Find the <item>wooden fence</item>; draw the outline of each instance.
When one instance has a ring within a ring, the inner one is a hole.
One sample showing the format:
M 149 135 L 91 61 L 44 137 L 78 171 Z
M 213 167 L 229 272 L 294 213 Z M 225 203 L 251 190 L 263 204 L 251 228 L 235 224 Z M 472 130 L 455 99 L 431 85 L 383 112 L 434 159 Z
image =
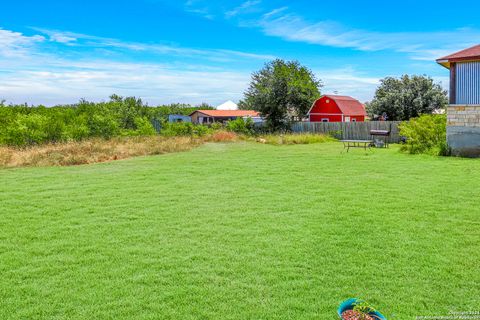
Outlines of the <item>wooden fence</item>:
M 293 124 L 292 131 L 296 133 L 321 133 L 330 134 L 340 139 L 351 140 L 369 140 L 373 138 L 370 134 L 370 130 L 388 130 L 392 132 L 389 138 L 390 143 L 398 143 L 400 140 L 398 125 L 402 122 L 398 121 L 369 121 L 367 122 L 297 122 Z

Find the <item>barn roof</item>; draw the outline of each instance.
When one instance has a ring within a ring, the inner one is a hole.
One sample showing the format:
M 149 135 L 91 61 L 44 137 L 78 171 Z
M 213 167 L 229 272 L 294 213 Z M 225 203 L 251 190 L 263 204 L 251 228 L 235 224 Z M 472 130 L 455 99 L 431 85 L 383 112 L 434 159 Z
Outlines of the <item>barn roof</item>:
M 366 116 L 366 113 L 365 106 L 357 100 L 349 96 L 330 95 L 326 95 L 323 97 L 327 97 L 336 102 L 341 111 L 344 115 L 353 116 Z
M 469 48 L 452 54 L 436 60 L 438 61 L 436 62 L 447 68 L 451 68 L 450 67 L 451 62 L 472 61 L 480 61 L 480 44 Z
M 192 115 L 196 112 L 198 112 L 206 115 L 210 117 L 257 117 L 261 115 L 256 111 L 252 110 L 197 110 L 190 114 L 191 115 Z

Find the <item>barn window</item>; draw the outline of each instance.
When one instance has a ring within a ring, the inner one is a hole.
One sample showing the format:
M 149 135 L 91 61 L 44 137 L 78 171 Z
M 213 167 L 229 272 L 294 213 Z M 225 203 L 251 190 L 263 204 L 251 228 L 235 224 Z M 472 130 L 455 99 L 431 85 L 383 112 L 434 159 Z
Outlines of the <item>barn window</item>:
M 329 122 L 329 119 L 327 118 L 322 118 L 321 121 L 324 122 Z
M 352 119 L 352 122 L 357 122 L 357 119 Z
M 328 98 L 326 101 L 327 104 L 331 102 L 330 101 Z

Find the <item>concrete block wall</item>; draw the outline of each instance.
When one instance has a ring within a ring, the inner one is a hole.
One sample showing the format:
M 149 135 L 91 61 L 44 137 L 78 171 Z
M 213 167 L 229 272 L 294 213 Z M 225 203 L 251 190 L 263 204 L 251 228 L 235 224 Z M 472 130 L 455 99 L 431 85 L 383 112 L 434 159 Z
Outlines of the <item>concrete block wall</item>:
M 480 157 L 480 105 L 468 106 L 456 105 L 452 105 L 447 108 L 447 141 L 453 155 L 471 157 Z
M 480 106 L 461 106 L 455 105 L 457 106 L 449 106 L 447 109 L 447 122 L 448 126 L 461 126 L 476 127 L 480 127 Z

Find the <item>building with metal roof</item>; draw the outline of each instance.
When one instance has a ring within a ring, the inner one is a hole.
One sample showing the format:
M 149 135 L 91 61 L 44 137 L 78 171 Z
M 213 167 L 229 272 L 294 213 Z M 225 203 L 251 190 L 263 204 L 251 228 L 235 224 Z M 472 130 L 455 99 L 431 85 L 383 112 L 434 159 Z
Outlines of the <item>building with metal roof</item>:
M 449 98 L 450 104 L 447 109 L 447 142 L 453 154 L 459 156 L 480 157 L 480 45 L 475 46 L 436 60 L 438 63 L 450 70 L 450 83 Z
M 365 106 L 357 100 L 349 96 L 329 95 L 325 95 L 315 101 L 308 113 L 310 123 L 311 122 L 365 122 L 366 114 Z
M 215 122 L 224 123 L 230 120 L 234 120 L 238 118 L 251 118 L 255 121 L 256 119 L 260 118 L 260 114 L 256 111 L 252 110 L 195 110 L 190 116 L 193 123 L 200 124 L 211 124 Z

